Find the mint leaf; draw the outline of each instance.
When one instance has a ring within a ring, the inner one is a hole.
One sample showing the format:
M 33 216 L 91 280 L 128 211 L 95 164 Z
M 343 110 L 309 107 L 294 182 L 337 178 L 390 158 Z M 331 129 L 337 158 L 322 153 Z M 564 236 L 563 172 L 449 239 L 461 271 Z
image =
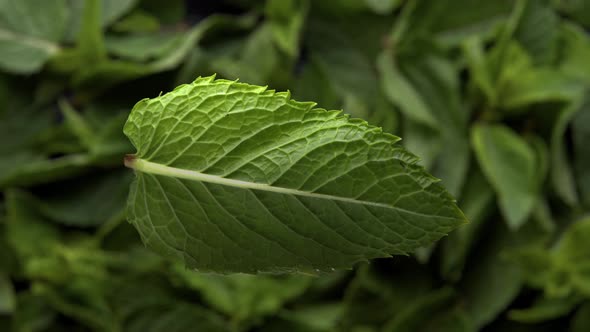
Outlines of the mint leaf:
M 590 157 L 588 148 L 585 144 L 590 137 L 590 96 L 588 96 L 578 112 L 575 116 L 572 122 L 573 139 L 574 143 L 575 162 L 574 164 L 578 181 L 579 191 L 583 199 L 584 206 L 590 206 Z
M 378 14 L 383 15 L 389 14 L 403 3 L 402 2 L 401 0 L 365 0 L 366 5 L 373 11 Z
M 458 288 L 462 292 L 461 300 L 465 305 L 465 310 L 470 318 L 473 326 L 479 329 L 489 323 L 500 313 L 506 309 L 517 296 L 523 285 L 522 273 L 518 267 L 503 256 L 502 250 L 507 248 L 514 247 L 519 239 L 518 233 L 511 233 L 505 225 L 501 225 L 485 235 L 487 237 L 480 239 L 477 247 L 471 249 L 475 259 L 465 272 Z
M 473 37 L 467 39 L 462 43 L 461 48 L 465 58 L 467 68 L 470 72 L 472 84 L 480 90 L 487 100 L 489 104 L 494 105 L 497 101 L 497 95 L 498 93 L 495 88 L 495 77 L 494 77 L 489 59 L 484 52 L 484 44 L 482 39 Z
M 468 169 L 470 154 L 466 127 L 467 113 L 459 98 L 459 76 L 454 64 L 438 55 L 431 54 L 423 56 L 413 56 L 411 62 L 407 60 L 402 68 L 408 79 L 419 93 L 421 99 L 425 101 L 428 108 L 428 112 L 433 115 L 437 135 L 423 144 L 435 146 L 439 143 L 441 150 L 433 161 L 432 167 L 425 166 L 437 177 L 441 178 L 446 189 L 453 195 L 459 195 L 464 180 Z M 410 113 L 414 110 L 409 106 L 405 112 Z M 406 97 L 399 95 L 400 99 Z
M 123 81 L 128 81 L 175 68 L 177 66 L 182 63 L 191 50 L 207 31 L 221 25 L 225 25 L 230 18 L 223 15 L 214 15 L 208 17 L 195 26 L 179 35 L 174 42 L 174 47 L 165 47 L 161 50 L 152 50 L 148 51 L 149 57 L 158 56 L 153 59 L 145 63 L 141 63 L 122 59 L 105 59 L 96 63 L 92 63 L 79 69 L 72 78 L 73 84 L 78 87 L 85 87 L 91 86 L 98 90 Z M 58 67 L 67 67 L 67 62 L 72 60 L 67 57 L 63 57 L 59 62 Z M 120 49 L 118 50 L 111 45 L 111 50 L 115 50 L 115 54 L 122 53 Z M 146 52 L 143 48 L 141 52 Z M 135 56 L 133 60 L 138 60 Z
M 564 138 L 568 125 L 580 107 L 577 103 L 573 103 L 560 110 L 552 130 L 551 139 L 551 162 L 553 166 L 551 169 L 551 178 L 554 189 L 563 201 L 572 206 L 578 203 L 579 200 L 571 165 L 567 157 Z
M 437 2 L 421 1 L 416 1 L 412 4 L 415 8 L 407 21 L 400 24 L 407 24 L 407 32 L 405 32 L 404 40 L 410 48 L 413 41 L 427 35 L 431 38 L 436 40 L 444 45 L 454 45 L 469 37 L 491 37 L 496 29 L 506 21 L 513 6 L 513 1 L 501 0 L 490 2 L 480 2 L 468 0 L 442 0 Z M 406 4 L 406 8 L 411 6 Z
M 586 59 L 590 56 L 590 38 L 588 38 L 587 33 L 581 27 L 570 24 L 563 24 L 560 28 L 563 40 L 563 44 L 561 45 L 564 56 L 561 60 L 559 67 L 562 71 L 573 77 L 577 78 L 581 81 L 590 84 L 590 65 Z
M 122 36 L 115 35 L 106 37 L 106 46 L 110 54 L 120 57 L 143 62 L 147 60 L 160 58 L 171 52 L 183 42 L 183 35 L 179 33 L 173 32 L 171 33 L 147 34 L 137 34 Z
M 527 68 L 526 71 L 514 70 L 513 74 L 507 77 L 502 89 L 502 106 L 506 108 L 515 108 L 522 107 L 529 104 L 550 101 L 570 101 L 580 97 L 584 92 L 585 87 L 575 80 L 560 72 L 555 70 L 539 69 Z
M 558 26 L 559 24 L 559 16 L 550 7 L 549 1 L 527 1 L 525 8 L 519 23 L 515 31 L 515 37 L 533 58 L 536 63 L 546 64 L 551 62 L 555 57 L 557 50 L 557 45 L 559 34 Z
M 15 306 L 15 296 L 13 286 L 7 276 L 0 270 L 0 314 L 13 313 Z
M 0 4 L 0 70 L 18 74 L 29 74 L 40 70 L 44 63 L 60 50 L 59 42 L 63 36 L 66 28 L 65 24 L 68 12 L 65 0 L 47 1 L 31 0 L 27 1 L 15 0 L 2 0 Z
M 135 10 L 112 26 L 113 31 L 120 32 L 143 33 L 150 33 L 157 32 L 160 28 L 160 23 L 157 18 L 150 13 L 146 12 L 142 10 Z
M 590 302 L 586 302 L 578 309 L 572 321 L 572 325 L 570 331 L 573 332 L 582 332 L 588 330 L 590 327 Z
M 590 71 L 589 0 L 326 0 L 229 0 L 223 1 L 145 0 L 0 0 L 0 331 L 29 332 L 78 331 L 377 332 L 590 331 L 590 267 L 588 222 L 590 206 Z M 123 130 L 135 102 L 149 95 L 132 113 L 133 140 L 141 151 L 127 160 L 137 171 L 123 167 L 124 156 L 136 150 Z M 446 192 L 453 197 L 470 222 L 443 236 L 463 219 Z M 201 176 L 195 180 L 174 176 L 177 169 Z M 170 171 L 167 175 L 150 173 L 141 163 Z M 313 101 L 327 110 L 345 110 L 346 116 L 291 99 Z M 220 78 L 252 84 L 201 79 L 214 73 Z M 293 94 L 275 93 L 254 85 L 267 86 Z
M 438 330 L 447 331 L 446 328 L 439 329 L 442 327 L 446 327 L 446 323 L 441 324 L 439 317 L 432 317 L 452 306 L 454 291 L 450 288 L 443 288 L 431 292 L 420 297 L 404 308 L 390 321 L 386 323 L 382 331 L 387 332 L 391 332 L 430 331 L 435 328 Z M 465 323 L 458 323 L 452 328 L 448 329 L 448 331 L 462 331 L 461 325 L 465 325 Z M 424 320 L 424 314 L 428 315 L 431 318 Z M 448 312 L 443 316 L 449 318 Z
M 230 317 L 233 322 L 243 328 L 258 322 L 264 317 L 278 312 L 286 302 L 301 295 L 309 286 L 312 279 L 306 276 L 298 275 L 272 276 L 260 276 L 240 274 L 222 275 L 204 274 L 189 270 L 178 264 L 173 267 L 174 275 L 182 280 L 187 287 L 198 291 L 209 305 Z
M 224 332 L 237 331 L 230 327 L 228 322 L 219 314 L 182 297 L 175 293 L 173 289 L 150 273 L 136 276 L 127 274 L 124 278 L 110 285 L 108 295 L 109 307 L 113 309 L 118 321 L 118 331 L 141 332 L 151 332 L 164 331 L 179 332 L 195 330 L 199 331 Z
M 483 171 L 498 195 L 500 207 L 509 226 L 514 229 L 519 228 L 527 219 L 537 199 L 537 193 L 540 188 L 535 152 L 530 145 L 508 128 L 500 125 L 476 125 L 472 130 L 472 141 L 476 156 Z
M 273 44 L 273 31 L 271 25 L 267 24 L 260 26 L 248 35 L 245 39 L 240 41 L 240 46 L 235 55 L 231 57 L 227 56 L 227 51 L 222 55 L 213 59 L 211 63 L 211 68 L 229 78 L 235 78 L 239 77 L 257 84 L 261 84 L 268 81 L 269 77 L 277 70 L 279 55 Z
M 105 28 L 117 21 L 120 17 L 125 15 L 128 12 L 140 1 L 137 0 L 100 0 L 98 2 L 100 6 L 94 13 L 100 24 L 101 28 Z M 69 19 L 67 30 L 67 35 L 66 39 L 69 41 L 74 40 L 79 33 L 84 23 L 83 13 L 88 3 L 94 0 L 83 0 L 81 1 L 69 1 L 69 4 L 71 12 Z
M 352 330 L 357 327 L 364 326 L 377 327 L 397 318 L 405 308 L 412 306 L 433 291 L 433 280 L 424 267 L 411 258 L 401 257 L 394 262 L 389 262 L 385 260 L 377 260 L 372 264 L 362 264 L 356 271 L 354 278 L 346 290 L 344 301 L 344 311 L 339 325 L 348 327 Z
M 143 99 L 133 109 L 124 130 L 137 149 L 136 155 L 127 157 L 126 164 L 136 170 L 137 177 L 132 186 L 128 204 L 129 219 L 140 232 L 145 243 L 161 254 L 183 260 L 188 267 L 206 271 L 230 272 L 285 271 L 329 271 L 335 268 L 347 268 L 359 261 L 409 252 L 433 242 L 466 220 L 451 198 L 431 175 L 415 164 L 417 158 L 394 144 L 400 139 L 357 119 L 350 119 L 339 112 L 313 108 L 315 103 L 291 101 L 288 93 L 276 93 L 263 87 L 206 77 L 154 99 Z
M 432 127 L 436 127 L 436 120 L 426 102 L 421 97 L 419 93 L 403 74 L 394 62 L 392 54 L 385 52 L 378 56 L 377 65 L 381 75 L 381 83 L 385 94 L 391 102 L 398 106 L 403 113 L 413 120 L 422 124 Z
M 292 57 L 297 56 L 299 49 L 299 41 L 304 21 L 309 5 L 307 0 L 303 1 L 295 0 L 272 0 L 267 1 L 265 11 L 268 18 L 276 46 Z
M 121 132 L 125 118 L 120 115 L 126 115 L 120 112 L 116 113 L 104 108 L 89 107 L 83 115 L 74 110 L 66 102 L 60 102 L 64 123 L 59 125 L 55 123 L 51 109 L 44 108 L 40 109 L 27 105 L 27 103 L 10 105 L 0 117 L 0 138 L 4 143 L 0 147 L 0 188 L 7 188 L 11 186 L 28 186 L 71 177 L 88 171 L 90 165 L 108 165 L 113 163 L 113 159 L 119 161 L 121 157 L 129 148 L 129 142 Z M 99 114 L 96 118 L 97 123 L 92 122 L 92 114 Z
M 477 242 L 479 236 L 482 232 L 486 221 L 492 211 L 494 200 L 494 192 L 479 170 L 467 177 L 461 200 L 459 203 L 470 223 L 464 227 L 462 227 L 445 238 L 441 248 L 442 253 L 441 258 L 441 273 L 449 279 L 454 280 L 458 279 L 461 275 L 468 256 L 472 251 Z
M 530 307 L 525 309 L 517 309 L 509 311 L 509 315 L 512 320 L 527 323 L 537 323 L 552 319 L 555 319 L 568 314 L 582 301 L 579 297 L 548 298 L 543 297 L 536 300 L 534 304 Z
M 342 28 L 328 24 L 321 18 L 310 19 L 308 30 L 309 29 L 306 46 L 313 51 L 310 55 L 310 59 L 329 79 L 335 90 L 342 98 L 351 97 L 363 100 L 374 100 L 377 96 L 378 87 L 376 75 L 372 66 L 372 57 L 366 54 L 368 50 L 360 43 L 359 38 L 349 31 L 350 27 L 343 25 Z M 365 35 L 360 36 L 366 39 Z
M 521 268 L 524 272 L 528 283 L 535 288 L 543 288 L 548 297 L 563 297 L 578 294 L 586 297 L 590 295 L 590 246 L 587 240 L 590 235 L 590 218 L 585 218 L 573 223 L 562 236 L 553 250 L 545 250 L 537 248 L 523 248 L 510 255 L 513 260 L 519 263 Z
M 590 13 L 588 10 L 589 3 L 588 0 L 558 0 L 553 2 L 556 7 L 565 14 L 571 17 L 583 26 L 587 28 L 590 27 Z
M 59 187 L 48 191 L 38 197 L 39 208 L 43 215 L 56 222 L 79 227 L 86 227 L 100 225 L 113 218 L 124 219 L 125 198 L 131 179 L 131 175 L 118 168 L 118 170 L 104 173 L 92 174 L 86 177 L 80 177 L 60 183 Z M 95 209 L 95 213 L 89 214 L 88 210 Z

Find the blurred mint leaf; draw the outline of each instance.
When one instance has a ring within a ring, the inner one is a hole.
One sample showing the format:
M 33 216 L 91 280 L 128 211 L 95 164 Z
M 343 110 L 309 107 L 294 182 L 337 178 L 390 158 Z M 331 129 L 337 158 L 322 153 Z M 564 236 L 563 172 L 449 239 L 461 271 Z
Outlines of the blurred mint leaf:
M 366 5 L 372 10 L 376 13 L 383 15 L 390 14 L 396 9 L 402 5 L 403 0 L 365 0 Z
M 482 40 L 471 38 L 462 43 L 462 49 L 472 76 L 472 81 L 475 87 L 480 90 L 485 99 L 486 106 L 491 109 L 500 108 L 512 110 L 524 108 L 528 105 L 546 102 L 571 102 L 579 98 L 583 93 L 585 88 L 578 76 L 572 74 L 567 71 L 557 67 L 546 65 L 536 65 L 534 56 L 541 56 L 542 50 L 527 50 L 523 44 L 510 40 L 503 42 L 499 41 L 491 51 L 485 54 L 483 49 L 484 45 Z M 528 46 L 533 47 L 557 47 L 557 36 L 555 36 L 556 41 L 550 46 Z M 531 38 L 528 42 L 534 43 L 538 39 Z M 566 65 L 569 61 L 566 56 L 563 61 Z M 535 27 L 529 27 L 530 31 Z M 574 57 L 571 61 L 577 61 Z M 542 60 L 546 63 L 550 60 Z
M 585 31 L 578 26 L 570 24 L 562 24 L 560 27 L 562 42 L 559 46 L 563 47 L 561 51 L 562 55 L 558 66 L 560 70 L 569 76 L 577 79 L 581 82 L 585 82 L 586 86 L 590 85 L 590 65 L 587 60 L 588 56 L 590 56 L 590 39 Z
M 175 24 L 181 21 L 185 18 L 188 4 L 183 0 L 171 0 L 164 2 L 157 0 L 141 0 L 139 4 L 140 10 L 144 11 L 149 14 L 157 18 L 160 23 L 167 25 L 171 24 Z M 134 14 L 131 12 L 130 16 Z
M 164 330 L 172 332 L 182 332 L 197 328 L 203 331 L 218 332 L 229 332 L 233 331 L 222 318 L 214 312 L 198 306 L 189 303 L 173 302 L 164 307 L 157 307 L 134 318 L 126 327 L 125 331 L 134 332 L 156 332 Z
M 335 91 L 335 87 L 333 86 L 329 76 L 323 72 L 320 66 L 316 63 L 310 62 L 303 70 L 297 79 L 293 92 L 294 97 L 300 100 L 316 100 L 319 104 L 324 105 L 328 108 L 337 108 L 342 104 L 341 96 Z
M 85 4 L 82 19 L 81 28 L 77 38 L 77 48 L 86 63 L 101 61 L 106 57 L 106 52 L 104 44 L 104 39 L 100 19 L 104 9 L 104 4 L 113 3 L 113 1 L 85 0 Z M 127 1 L 120 1 L 119 4 L 125 3 Z M 100 7 L 102 3 L 103 8 Z
M 14 312 L 15 306 L 15 293 L 13 285 L 9 277 L 2 272 L 4 271 L 0 271 L 0 314 L 9 314 Z
M 117 170 L 99 174 L 95 174 L 62 182 L 58 187 L 49 189 L 38 198 L 38 205 L 42 213 L 49 218 L 57 222 L 80 227 L 95 226 L 103 224 L 113 218 L 123 218 L 128 187 L 131 182 L 131 177 L 129 173 L 122 170 Z M 86 211 L 95 209 L 96 213 L 90 214 Z
M 128 209 L 130 221 L 135 225 L 147 245 L 164 255 L 183 260 L 188 267 L 223 272 L 292 271 L 315 272 L 347 267 L 366 259 L 413 251 L 418 247 L 429 244 L 465 221 L 449 195 L 420 167 L 415 165 L 415 157 L 393 144 L 399 139 L 359 120 L 349 119 L 339 112 L 313 108 L 315 103 L 301 103 L 291 100 L 288 93 L 277 93 L 262 87 L 206 77 L 198 79 L 156 99 L 144 99 L 134 106 L 124 131 L 137 149 L 137 154 L 127 159 L 127 165 L 135 169 L 137 178 L 132 186 Z M 240 248 L 248 243 L 248 257 Z M 429 203 L 417 205 L 417 201 Z
M 85 168 L 93 163 L 93 158 L 86 154 L 72 154 L 55 158 L 49 158 L 34 152 L 24 151 L 13 154 L 8 158 L 0 159 L 0 188 L 6 188 L 12 186 L 29 186 L 35 184 L 45 183 L 56 180 L 71 177 L 85 172 Z
M 576 296 L 568 296 L 570 297 L 558 298 L 547 298 L 543 297 L 536 300 L 534 304 L 530 307 L 525 309 L 514 309 L 509 312 L 510 319 L 521 322 L 528 323 L 536 323 L 558 318 L 567 315 L 577 307 L 582 300 Z
M 391 332 L 430 331 L 435 328 L 439 331 L 469 331 L 469 323 L 468 318 L 463 315 L 458 316 L 443 311 L 453 304 L 454 292 L 451 288 L 444 288 L 436 290 L 422 296 L 404 308 L 389 322 L 384 327 L 382 331 L 387 332 Z M 430 319 L 424 319 L 425 313 Z
M 83 14 L 89 3 L 96 2 L 100 6 L 92 10 L 96 15 L 92 19 L 98 19 L 100 27 L 99 25 L 101 31 L 109 26 L 134 8 L 139 1 L 137 0 L 102 0 L 98 1 L 90 0 L 67 0 L 71 13 L 67 26 L 67 41 L 73 41 L 78 36 L 83 25 L 88 23 L 84 21 Z
M 113 27 L 113 31 L 124 33 L 126 32 L 131 33 L 146 33 L 155 32 L 160 29 L 160 23 L 157 18 L 153 16 L 149 13 L 142 10 L 134 10 L 130 14 L 114 24 Z
M 393 104 L 397 105 L 404 114 L 415 121 L 428 126 L 436 128 L 436 120 L 434 116 L 425 101 L 420 95 L 418 91 L 398 68 L 393 59 L 392 54 L 386 52 L 380 55 L 377 63 L 381 76 L 381 83 L 385 94 Z
M 402 39 L 404 47 L 412 48 L 413 42 L 425 36 L 432 36 L 444 45 L 454 46 L 464 39 L 472 37 L 487 39 L 493 35 L 502 23 L 507 20 L 513 6 L 513 1 L 501 0 L 482 3 L 478 1 L 466 0 L 446 0 L 434 2 L 423 0 L 413 2 L 407 2 L 405 7 L 410 8 L 414 5 L 405 22 L 398 23 L 407 25 L 405 35 Z
M 79 165 L 85 165 L 88 161 L 88 157 L 76 153 L 52 158 L 53 154 L 62 154 L 71 151 L 70 147 L 62 146 L 60 135 L 64 133 L 56 124 L 51 109 L 32 107 L 29 102 L 25 101 L 28 96 L 21 96 L 16 92 L 12 92 L 13 98 L 11 102 L 0 115 L 0 159 L 0 189 L 13 185 L 28 185 L 66 176 L 68 172 L 75 172 Z M 73 151 L 78 152 L 78 148 L 74 147 Z M 69 143 L 75 146 L 75 142 Z
M 264 24 L 257 28 L 249 34 L 245 40 L 241 41 L 241 46 L 235 57 L 221 57 L 212 60 L 211 65 L 212 69 L 220 73 L 225 77 L 232 79 L 243 79 L 258 84 L 263 84 L 268 81 L 273 72 L 277 70 L 279 63 L 279 55 L 273 40 L 273 29 L 270 24 Z
M 529 244 L 525 239 L 532 231 L 522 228 L 518 233 L 513 233 L 505 226 L 496 222 L 496 226 L 493 231 L 480 238 L 476 246 L 471 249 L 471 254 L 466 263 L 462 278 L 457 288 L 460 293 L 459 302 L 465 304 L 465 310 L 476 330 L 490 323 L 513 302 L 519 293 L 523 285 L 522 273 L 517 265 L 505 257 L 505 250 Z
M 124 113 L 104 119 L 98 124 L 92 124 L 75 110 L 62 101 L 61 106 L 66 122 L 65 126 L 56 124 L 55 113 L 52 108 L 40 108 L 29 106 L 16 105 L 8 108 L 4 115 L 0 114 L 0 136 L 4 141 L 0 148 L 0 188 L 4 188 L 17 185 L 28 186 L 71 177 L 88 171 L 87 167 L 94 165 L 112 165 L 115 161 L 117 165 L 130 146 L 121 131 L 125 120 Z
M 557 0 L 552 2 L 557 8 L 559 10 L 565 14 L 571 17 L 582 25 L 586 27 L 586 28 L 590 27 L 590 13 L 588 10 L 590 3 L 588 0 Z
M 169 33 L 135 34 L 122 36 L 118 35 L 110 35 L 106 37 L 106 46 L 110 54 L 123 58 L 141 62 L 160 58 L 171 52 L 182 43 L 184 33 L 172 32 Z
M 347 31 L 321 18 L 310 19 L 307 34 L 307 46 L 310 50 L 310 59 L 330 80 L 335 92 L 342 96 L 352 96 L 364 102 L 376 99 L 378 88 L 376 74 L 372 67 L 371 58 L 366 54 L 364 49 L 356 44 L 356 39 Z
M 525 9 L 514 33 L 514 37 L 525 49 L 532 57 L 537 64 L 545 64 L 552 63 L 556 57 L 558 44 L 559 31 L 558 27 L 559 23 L 559 18 L 557 14 L 551 6 L 551 0 L 541 0 L 533 1 L 527 0 Z
M 19 293 L 16 300 L 17 306 L 11 323 L 13 331 L 30 331 L 38 332 L 45 331 L 55 324 L 57 314 L 46 302 L 43 298 L 28 291 Z
M 46 220 L 34 207 L 34 198 L 29 194 L 25 192 L 16 190 L 6 191 L 6 206 L 7 210 L 6 231 L 7 240 L 21 260 L 21 263 L 26 262 L 30 258 L 50 252 L 58 245 L 60 235 L 55 227 Z
M 280 317 L 283 319 L 293 323 L 297 323 L 297 325 L 302 327 L 302 330 L 313 331 L 332 331 L 336 328 L 337 322 L 342 313 L 342 304 L 338 303 L 320 303 L 299 308 L 287 311 L 286 310 L 281 312 Z M 276 331 L 279 328 L 275 328 Z
M 44 134 L 54 126 L 55 122 L 49 110 L 32 107 L 22 100 L 17 100 L 19 101 L 14 103 L 15 97 L 12 104 L 5 107 L 0 115 L 0 139 L 2 143 L 0 147 L 1 160 L 10 157 L 10 153 L 16 151 L 20 151 L 35 147 L 40 145 Z M 26 98 L 26 95 L 21 98 Z
M 586 302 L 577 310 L 572 322 L 570 329 L 570 332 L 584 332 L 590 328 L 590 303 Z
M 480 38 L 471 37 L 466 39 L 462 42 L 461 47 L 465 60 L 467 69 L 470 71 L 470 78 L 471 84 L 479 89 L 489 105 L 492 106 L 496 105 L 498 96 L 498 92 L 495 87 L 496 86 L 495 77 L 492 71 L 490 62 L 484 51 L 484 41 Z
M 74 281 L 70 284 L 65 284 L 54 286 L 42 282 L 33 284 L 32 290 L 34 294 L 44 299 L 50 307 L 59 313 L 76 319 L 83 325 L 95 330 L 102 331 L 117 330 L 117 322 L 101 293 L 103 293 L 105 289 L 102 284 L 84 276 L 71 274 L 67 276 Z
M 464 212 L 470 223 L 449 234 L 449 237 L 444 239 L 442 246 L 441 271 L 444 276 L 452 280 L 458 280 L 464 272 L 466 261 L 473 248 L 477 243 L 485 226 L 489 216 L 493 210 L 494 196 L 493 190 L 479 169 L 476 169 L 467 176 L 465 184 L 459 204 Z
M 201 293 L 207 303 L 230 317 L 232 322 L 243 329 L 253 324 L 258 323 L 266 316 L 277 313 L 285 303 L 302 294 L 308 287 L 311 281 L 310 277 L 297 275 L 289 276 L 258 276 L 239 274 L 225 276 L 200 273 L 188 270 L 184 266 L 174 265 L 174 274 L 190 288 L 196 290 Z
M 113 284 L 108 293 L 108 302 L 119 320 L 119 331 L 140 332 L 156 332 L 161 331 L 182 332 L 192 330 L 219 332 L 236 332 L 222 316 L 215 312 L 185 299 L 180 296 L 167 284 L 163 282 L 156 276 L 148 274 L 143 275 L 127 275 Z
M 502 87 L 501 97 L 501 106 L 507 108 L 515 108 L 522 107 L 529 104 L 552 101 L 571 101 L 580 97 L 583 94 L 585 87 L 575 80 L 553 69 L 527 69 L 524 71 L 514 71 L 510 77 L 504 76 L 505 81 Z
M 551 298 L 581 295 L 586 297 L 590 292 L 590 248 L 586 240 L 590 231 L 590 219 L 586 218 L 573 223 L 561 237 L 553 250 L 540 250 L 536 248 L 524 248 L 515 252 L 511 255 L 512 259 L 519 263 L 524 272 L 528 282 L 531 286 L 544 289 L 546 296 Z
M 496 87 L 498 91 L 498 106 L 508 109 L 520 108 L 526 105 L 536 103 L 558 101 L 570 102 L 580 97 L 584 91 L 584 87 L 578 79 L 556 68 L 544 66 L 534 66 L 532 57 L 516 41 L 506 45 L 504 50 L 497 48 L 496 58 L 489 58 L 489 63 L 496 63 Z M 507 58 L 513 61 L 506 62 Z
M 578 204 L 579 200 L 571 164 L 566 153 L 565 136 L 568 126 L 576 112 L 580 109 L 580 104 L 577 102 L 565 106 L 560 110 L 554 125 L 551 135 L 550 151 L 551 157 L 551 162 L 552 166 L 550 172 L 552 184 L 556 192 L 562 200 L 571 206 Z
M 103 26 L 108 26 L 127 13 L 140 1 L 138 0 L 102 0 L 101 2 L 102 6 L 101 11 L 101 15 Z M 84 1 L 90 1 L 86 0 Z
M 590 150 L 586 144 L 590 138 L 590 94 L 589 94 L 577 114 L 573 117 L 572 122 L 573 144 L 574 153 L 575 157 L 574 161 L 575 177 L 577 180 L 577 184 L 585 206 L 590 208 Z
M 501 125 L 485 125 L 481 124 L 472 128 L 472 142 L 479 164 L 490 183 L 498 194 L 499 204 L 509 226 L 513 229 L 517 229 L 526 222 L 536 202 L 541 183 L 538 176 L 537 160 L 533 149 L 528 143 L 510 129 Z
M 270 0 L 266 2 L 265 13 L 268 17 L 270 26 L 276 45 L 283 51 L 291 57 L 297 56 L 299 52 L 300 37 L 309 5 L 308 0 Z
M 141 63 L 120 59 L 105 59 L 91 65 L 83 67 L 76 71 L 72 79 L 72 84 L 77 87 L 87 87 L 92 86 L 95 90 L 99 90 L 121 82 L 136 79 L 175 68 L 182 62 L 196 44 L 207 31 L 219 25 L 226 25 L 229 17 L 221 15 L 215 15 L 209 17 L 182 34 L 181 40 L 175 43 L 175 47 L 166 48 L 166 52 L 162 50 L 155 53 L 159 56 L 145 63 Z M 62 58 L 62 63 L 56 66 L 64 65 L 63 63 L 71 60 L 67 58 Z
M 48 59 L 60 51 L 59 43 L 64 36 L 68 14 L 68 8 L 65 0 L 48 1 L 36 0 L 1 0 L 0 5 L 0 69 L 17 74 L 31 74 L 39 71 Z
M 101 17 L 104 3 L 99 0 L 85 0 L 71 3 L 73 16 L 81 16 L 81 20 L 76 20 L 76 31 L 68 30 L 68 32 L 73 34 L 70 38 L 76 42 L 75 47 L 65 49 L 50 60 L 48 66 L 50 71 L 69 74 L 77 71 L 91 64 L 95 64 L 104 60 L 107 56 L 104 41 Z
M 394 262 L 381 262 L 377 261 L 372 264 L 361 265 L 357 270 L 354 278 L 347 288 L 343 299 L 344 306 L 339 325 L 343 330 L 352 330 L 363 327 L 372 327 L 377 328 L 396 318 L 410 306 L 416 302 L 427 297 L 432 291 L 434 282 L 425 267 L 408 257 Z
M 465 107 L 461 104 L 459 90 L 460 90 L 457 70 L 453 64 L 438 54 L 433 52 L 433 54 L 426 54 L 408 59 L 404 59 L 402 70 L 426 104 L 430 113 L 434 116 L 436 125 L 432 128 L 438 133 L 434 139 L 440 146 L 440 154 L 432 156 L 434 158 L 432 166 L 428 168 L 435 176 L 440 178 L 449 192 L 458 197 L 469 166 L 470 153 L 467 135 L 467 113 Z M 437 143 L 428 141 L 423 144 L 437 145 Z
M 565 232 L 556 247 L 554 256 L 558 269 L 562 267 L 563 271 L 570 275 L 569 279 L 573 287 L 586 296 L 590 294 L 590 245 L 586 240 L 590 234 L 590 218 L 586 218 L 576 222 L 568 228 L 567 232 Z

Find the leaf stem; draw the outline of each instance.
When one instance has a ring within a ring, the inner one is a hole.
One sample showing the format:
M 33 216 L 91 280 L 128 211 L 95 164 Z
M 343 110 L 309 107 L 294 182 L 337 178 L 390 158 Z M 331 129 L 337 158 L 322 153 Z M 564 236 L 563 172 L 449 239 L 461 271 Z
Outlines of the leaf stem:
M 135 169 L 135 162 L 137 158 L 137 156 L 133 154 L 126 154 L 124 158 L 124 163 L 125 167 L 132 168 L 130 169 Z

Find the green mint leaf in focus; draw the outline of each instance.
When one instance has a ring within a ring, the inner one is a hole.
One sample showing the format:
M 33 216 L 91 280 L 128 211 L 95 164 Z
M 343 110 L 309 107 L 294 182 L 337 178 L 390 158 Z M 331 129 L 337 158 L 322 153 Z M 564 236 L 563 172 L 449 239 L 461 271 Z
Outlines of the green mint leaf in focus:
M 178 87 L 173 91 L 153 99 L 144 99 L 135 105 L 124 128 L 125 133 L 137 149 L 136 155 L 126 157 L 126 165 L 135 169 L 136 178 L 132 185 L 128 203 L 128 218 L 140 233 L 146 245 L 163 255 L 183 260 L 189 268 L 218 272 L 316 272 L 351 267 L 358 262 L 394 254 L 405 254 L 432 243 L 466 221 L 453 199 L 438 182 L 416 163 L 417 158 L 394 143 L 400 139 L 358 119 L 351 119 L 340 112 L 314 108 L 316 103 L 291 101 L 289 93 L 277 93 L 264 87 L 206 77 Z

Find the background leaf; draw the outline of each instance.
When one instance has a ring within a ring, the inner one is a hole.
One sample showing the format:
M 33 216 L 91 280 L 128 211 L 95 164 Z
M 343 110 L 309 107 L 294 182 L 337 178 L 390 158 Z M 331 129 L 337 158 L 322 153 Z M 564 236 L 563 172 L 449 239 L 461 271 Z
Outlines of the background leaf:
M 491 126 L 482 125 L 473 127 L 472 138 L 476 156 L 484 173 L 497 192 L 500 206 L 510 226 L 515 229 L 519 228 L 527 219 L 536 201 L 539 188 L 539 181 L 535 174 L 537 172 L 534 152 L 530 146 L 508 128 L 500 126 Z
M 3 0 L 0 4 L 0 49 L 0 68 L 5 71 L 20 74 L 29 74 L 40 70 L 46 61 L 60 50 L 59 43 L 64 35 L 66 21 L 69 13 L 65 0 L 61 0 L 49 2 L 43 1 L 31 1 Z

